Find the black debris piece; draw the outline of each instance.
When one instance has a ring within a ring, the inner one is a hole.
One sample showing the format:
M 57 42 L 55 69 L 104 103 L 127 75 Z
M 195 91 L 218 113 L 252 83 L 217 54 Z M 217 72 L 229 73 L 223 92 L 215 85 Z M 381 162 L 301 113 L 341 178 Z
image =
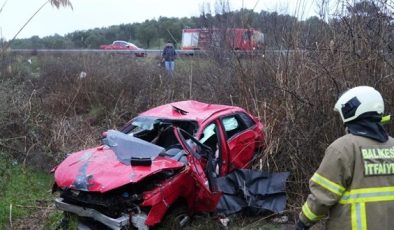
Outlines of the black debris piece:
M 280 213 L 285 209 L 287 200 L 286 197 L 286 181 L 289 175 L 289 172 L 284 172 L 272 173 L 247 169 L 237 169 L 226 176 L 218 178 L 217 181 L 218 191 L 224 192 L 218 204 L 217 209 L 219 214 L 227 216 L 240 212 L 253 210 L 254 213 L 259 212 L 263 213 L 267 212 Z

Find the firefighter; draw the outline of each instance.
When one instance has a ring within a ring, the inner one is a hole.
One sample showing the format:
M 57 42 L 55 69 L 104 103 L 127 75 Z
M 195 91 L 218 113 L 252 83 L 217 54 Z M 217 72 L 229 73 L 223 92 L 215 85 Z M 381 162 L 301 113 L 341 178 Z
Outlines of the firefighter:
M 307 229 L 315 223 L 322 219 L 327 219 L 326 228 L 338 230 L 383 230 L 394 229 L 394 139 L 387 134 L 381 124 L 381 120 L 387 120 L 388 116 L 383 118 L 384 104 L 381 94 L 372 87 L 364 86 L 358 86 L 347 91 L 340 96 L 333 109 L 339 113 L 346 128 L 347 134 L 333 142 L 326 150 L 325 155 L 319 167 L 310 180 L 309 188 L 311 192 L 303 206 L 297 224 L 290 229 Z

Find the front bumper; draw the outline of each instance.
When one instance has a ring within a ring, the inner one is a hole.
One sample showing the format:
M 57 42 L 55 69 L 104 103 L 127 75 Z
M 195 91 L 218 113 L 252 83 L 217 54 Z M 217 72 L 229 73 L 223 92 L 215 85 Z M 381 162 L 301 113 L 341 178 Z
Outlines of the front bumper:
M 88 217 L 93 219 L 105 225 L 110 228 L 115 230 L 119 230 L 126 226 L 129 226 L 130 220 L 129 215 L 125 214 L 118 218 L 113 218 L 109 217 L 98 211 L 90 208 L 86 208 L 75 205 L 70 204 L 63 202 L 63 198 L 55 198 L 55 206 L 60 210 L 73 213 L 79 216 L 84 217 Z M 149 229 L 144 223 L 146 219 L 146 214 L 142 213 L 133 215 L 131 219 L 131 223 L 140 230 L 147 230 Z

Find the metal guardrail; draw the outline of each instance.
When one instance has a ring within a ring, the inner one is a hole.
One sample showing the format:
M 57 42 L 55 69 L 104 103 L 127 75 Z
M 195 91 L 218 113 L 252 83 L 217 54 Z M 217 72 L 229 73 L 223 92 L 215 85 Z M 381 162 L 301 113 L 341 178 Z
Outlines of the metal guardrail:
M 137 53 L 161 53 L 161 50 L 146 50 L 142 51 L 126 50 L 114 50 L 94 49 L 11 49 L 8 51 L 18 53 L 35 53 L 33 52 L 42 53 L 124 53 L 128 54 Z
M 9 49 L 8 51 L 13 53 L 32 54 L 44 53 L 59 54 L 65 53 L 86 54 L 92 53 L 113 54 L 129 54 L 144 53 L 150 57 L 160 56 L 163 50 L 153 49 L 148 49 L 143 51 L 123 50 L 115 50 L 93 49 Z M 272 54 L 277 55 L 282 54 L 280 55 L 299 53 L 306 53 L 311 51 L 305 50 L 298 50 L 272 49 L 267 50 L 251 51 L 239 51 L 241 50 L 234 51 L 230 51 L 234 53 L 245 54 L 253 53 L 258 54 Z M 203 56 L 208 55 L 209 51 L 201 50 L 176 50 L 177 54 L 182 55 L 187 55 L 192 56 L 194 55 L 199 56 Z
M 162 50 L 153 49 L 143 50 L 145 51 L 129 50 L 115 50 L 93 49 L 9 49 L 8 51 L 13 53 L 30 54 L 46 53 L 55 54 L 69 53 L 78 54 L 103 53 L 101 54 L 137 54 L 144 53 L 148 56 L 160 56 L 162 52 Z M 177 54 L 181 54 L 206 53 L 203 51 L 192 51 L 176 50 Z
M 9 52 L 22 53 L 31 53 L 35 52 L 40 53 L 141 53 L 143 52 L 148 54 L 151 53 L 157 53 L 161 54 L 163 50 L 151 49 L 147 49 L 143 51 L 131 50 L 115 50 L 95 49 L 9 49 Z M 175 51 L 179 54 L 204 54 L 208 52 L 204 50 L 177 50 Z M 246 53 L 250 51 L 248 51 L 234 51 L 232 52 Z

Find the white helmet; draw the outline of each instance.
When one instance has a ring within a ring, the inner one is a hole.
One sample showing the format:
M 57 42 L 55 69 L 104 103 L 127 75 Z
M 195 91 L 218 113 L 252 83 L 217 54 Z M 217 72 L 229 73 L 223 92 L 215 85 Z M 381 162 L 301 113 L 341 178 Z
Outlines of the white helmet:
M 373 88 L 368 86 L 359 86 L 349 90 L 342 94 L 336 103 L 333 110 L 339 112 L 344 123 L 351 121 L 357 118 L 361 115 L 365 113 L 371 112 L 375 112 L 380 115 L 383 115 L 384 111 L 384 102 L 382 97 L 380 93 Z

